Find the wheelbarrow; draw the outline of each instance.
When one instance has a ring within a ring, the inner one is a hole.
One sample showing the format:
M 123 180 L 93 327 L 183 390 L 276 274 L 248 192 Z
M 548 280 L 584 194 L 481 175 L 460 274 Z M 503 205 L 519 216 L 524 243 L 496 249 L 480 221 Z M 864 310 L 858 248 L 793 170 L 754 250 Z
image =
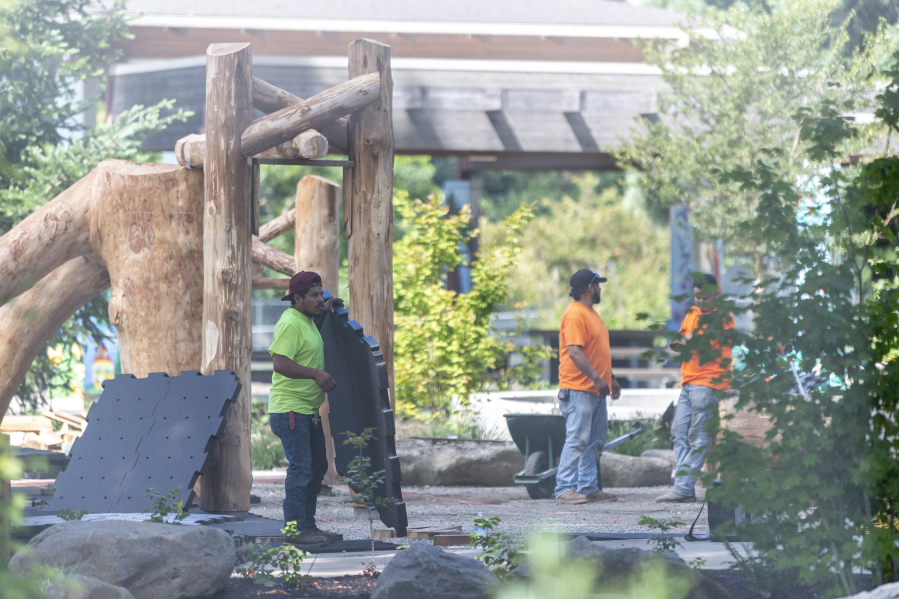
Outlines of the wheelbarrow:
M 525 457 L 525 468 L 514 477 L 514 483 L 525 485 L 531 499 L 548 499 L 554 496 L 558 463 L 566 436 L 565 416 L 555 414 L 506 414 L 505 417 L 510 434 L 518 449 Z M 637 429 L 605 444 L 604 451 L 617 446 L 643 433 L 643 429 Z

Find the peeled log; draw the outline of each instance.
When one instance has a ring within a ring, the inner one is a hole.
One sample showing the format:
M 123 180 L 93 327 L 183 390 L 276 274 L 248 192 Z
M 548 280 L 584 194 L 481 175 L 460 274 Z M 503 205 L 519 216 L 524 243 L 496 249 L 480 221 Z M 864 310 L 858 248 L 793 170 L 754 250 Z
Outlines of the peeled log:
M 296 273 L 295 268 L 295 258 L 279 250 L 272 248 L 261 241 L 257 237 L 253 237 L 252 242 L 252 259 L 255 263 L 264 265 L 276 271 L 286 275 L 291 276 Z
M 203 281 L 203 234 L 204 182 L 203 171 L 162 164 L 139 164 L 118 160 L 106 160 L 97 167 L 90 209 L 90 240 L 93 250 L 106 264 L 112 285 L 108 319 L 116 328 L 123 372 L 145 377 L 152 372 L 165 372 L 174 377 L 183 371 L 200 369 L 202 345 Z
M 308 130 L 301 133 L 292 140 L 291 144 L 298 157 L 309 159 L 324 158 L 328 153 L 328 141 L 320 132 L 313 130 Z
M 283 109 L 255 121 L 246 128 L 241 136 L 240 147 L 244 156 L 251 156 L 292 139 L 305 130 L 315 128 L 339 117 L 359 110 L 379 99 L 380 76 L 377 71 L 356 78 L 328 89 L 309 99 Z
M 254 77 L 253 82 L 253 99 L 254 107 L 267 115 L 302 102 L 302 99 L 286 91 Z M 348 144 L 347 139 L 347 118 L 342 118 L 319 124 L 318 128 L 328 141 L 329 146 L 332 150 L 343 154 L 347 153 Z
M 88 239 L 88 207 L 90 200 L 90 185 L 94 176 L 92 172 L 29 216 L 0 238 L 0 304 L 26 290 L 68 260 L 90 251 Z
M 260 227 L 258 238 L 261 242 L 266 243 L 271 240 L 280 236 L 294 228 L 296 220 L 296 209 L 294 208 L 287 212 L 273 219 Z
M 16 393 L 34 359 L 45 346 L 50 338 L 77 310 L 97 296 L 109 286 L 108 274 L 102 264 L 85 256 L 79 256 L 68 261 L 43 278 L 34 286 L 0 308 L 0 402 L 0 417 L 6 413 L 12 398 Z

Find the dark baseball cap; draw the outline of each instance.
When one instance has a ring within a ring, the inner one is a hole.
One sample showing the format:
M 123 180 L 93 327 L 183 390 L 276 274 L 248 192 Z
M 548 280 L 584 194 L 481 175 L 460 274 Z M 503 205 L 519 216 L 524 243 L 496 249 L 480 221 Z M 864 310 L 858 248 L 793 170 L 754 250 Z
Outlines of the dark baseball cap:
M 603 283 L 607 281 L 607 278 L 600 276 L 597 272 L 587 269 L 581 269 L 572 276 L 570 280 L 570 289 L 577 289 L 585 287 L 597 281 Z
M 293 295 L 304 291 L 313 287 L 322 285 L 321 277 L 317 273 L 309 271 L 301 271 L 293 276 L 290 281 L 288 294 L 280 299 L 283 301 L 290 301 Z

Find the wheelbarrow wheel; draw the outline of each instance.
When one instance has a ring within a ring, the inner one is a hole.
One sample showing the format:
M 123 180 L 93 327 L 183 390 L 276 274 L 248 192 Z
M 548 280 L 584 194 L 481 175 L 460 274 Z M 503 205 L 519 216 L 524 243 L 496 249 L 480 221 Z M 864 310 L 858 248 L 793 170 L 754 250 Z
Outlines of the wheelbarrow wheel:
M 526 485 L 527 492 L 532 499 L 548 499 L 553 497 L 556 484 L 556 477 L 554 476 L 537 483 Z M 537 451 L 530 455 L 525 466 L 524 474 L 530 476 L 537 475 L 550 469 L 548 453 L 541 451 Z

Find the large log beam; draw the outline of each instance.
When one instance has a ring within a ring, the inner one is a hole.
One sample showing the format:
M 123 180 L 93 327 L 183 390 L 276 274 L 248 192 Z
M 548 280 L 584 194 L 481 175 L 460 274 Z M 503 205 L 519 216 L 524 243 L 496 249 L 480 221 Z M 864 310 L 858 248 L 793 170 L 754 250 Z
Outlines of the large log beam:
M 94 176 L 92 172 L 34 212 L 0 238 L 0 304 L 23 292 L 70 259 L 90 252 L 88 233 L 88 209 L 90 201 L 90 186 Z
M 344 226 L 349 245 L 349 305 L 354 317 L 379 344 L 387 366 L 390 385 L 391 408 L 395 403 L 393 376 L 393 351 L 394 317 L 392 248 L 393 230 L 393 212 L 392 208 L 394 149 L 392 110 L 392 83 L 389 46 L 362 38 L 349 44 L 349 76 L 355 80 L 379 73 L 380 88 L 377 93 L 377 101 L 351 115 L 349 123 L 349 159 L 356 162 L 354 167 L 344 169 Z
M 201 507 L 210 512 L 249 511 L 252 479 L 250 452 L 250 365 L 252 345 L 251 320 L 251 259 L 252 168 L 242 156 L 251 155 L 292 138 L 300 131 L 254 151 L 245 152 L 240 137 L 252 122 L 252 55 L 249 43 L 211 44 L 207 51 L 205 193 L 203 248 L 204 252 L 203 337 L 201 371 L 205 376 L 221 369 L 235 371 L 243 385 L 235 404 L 228 408 L 225 417 L 225 429 L 220 441 L 212 445 L 211 466 L 202 478 Z
M 321 177 L 309 175 L 298 182 L 296 197 L 295 258 L 297 271 L 308 270 L 319 273 L 322 278 L 323 287 L 330 290 L 335 296 L 339 296 L 339 237 L 338 196 L 340 188 L 336 183 Z M 325 435 L 328 470 L 324 479 L 324 484 L 331 486 L 338 484 L 339 478 L 334 460 L 336 453 L 329 418 L 329 401 L 327 396 L 319 411 Z
M 302 99 L 286 91 L 254 77 L 253 82 L 253 99 L 255 108 L 266 114 L 270 114 L 297 104 L 302 103 Z M 319 130 L 327 139 L 331 149 L 345 155 L 348 147 L 347 136 L 347 119 L 341 118 L 319 125 Z
M 252 242 L 252 258 L 254 263 L 266 266 L 280 273 L 290 276 L 296 273 L 294 257 L 271 247 L 261 241 L 257 237 L 253 237 Z
M 330 88 L 311 98 L 268 115 L 253 122 L 243 133 L 240 146 L 244 156 L 252 156 L 292 139 L 307 129 L 312 129 L 344 115 L 353 113 L 378 100 L 380 87 L 380 73 L 376 71 Z
M 258 158 L 294 159 L 317 159 L 324 158 L 328 153 L 328 141 L 322 134 L 310 128 L 291 140 L 269 149 L 257 155 Z M 191 134 L 177 141 L 175 147 L 175 154 L 177 162 L 183 167 L 203 170 L 206 158 L 206 142 L 205 135 L 197 134 Z
M 33 361 L 55 332 L 80 308 L 109 287 L 110 283 L 106 268 L 94 258 L 80 256 L 71 259 L 44 277 L 35 285 L 0 308 L 0 402 L 0 420 L 6 412 Z

